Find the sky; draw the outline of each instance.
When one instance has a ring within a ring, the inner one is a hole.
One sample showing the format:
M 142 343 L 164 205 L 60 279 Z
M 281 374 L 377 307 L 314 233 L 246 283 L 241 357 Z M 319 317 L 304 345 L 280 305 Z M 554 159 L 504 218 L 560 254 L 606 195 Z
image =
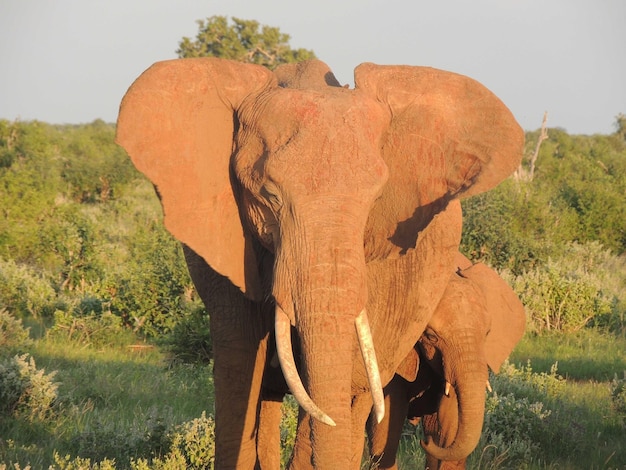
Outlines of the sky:
M 312 1 L 289 0 L 0 0 L 0 119 L 77 124 L 100 119 L 114 123 L 123 94 L 138 75 L 156 61 L 174 58 L 182 37 L 194 38 L 198 31 L 197 20 L 216 15 L 256 20 L 263 25 L 274 26 L 291 37 L 290 47 L 310 49 L 332 69 L 341 83 L 353 85 L 353 69 L 362 62 L 430 66 L 471 76 L 492 90 L 511 110 L 524 130 L 539 129 L 544 113 L 548 112 L 548 127 L 560 127 L 572 134 L 613 133 L 617 113 L 626 113 L 626 0 L 320 0 Z

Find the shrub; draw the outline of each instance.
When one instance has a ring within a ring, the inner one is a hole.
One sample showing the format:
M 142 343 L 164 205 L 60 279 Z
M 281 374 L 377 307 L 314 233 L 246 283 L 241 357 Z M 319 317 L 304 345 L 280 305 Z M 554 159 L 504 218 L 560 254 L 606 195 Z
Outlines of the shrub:
M 104 459 L 102 462 L 92 464 L 91 459 L 78 457 L 73 459 L 68 455 L 62 456 L 57 452 L 54 453 L 54 461 L 56 465 L 50 467 L 49 470 L 116 470 L 116 465 L 115 460 Z
M 598 263 L 594 260 L 592 251 L 598 247 L 587 248 L 573 243 L 566 250 L 568 255 L 558 262 L 550 261 L 545 265 L 516 276 L 506 270 L 501 272 L 502 277 L 511 285 L 526 307 L 529 330 L 539 331 L 544 330 L 555 330 L 567 332 L 577 331 L 588 325 L 611 325 L 615 328 L 621 327 L 623 315 L 623 303 L 617 296 L 623 293 L 611 289 L 606 277 L 598 274 Z M 613 273 L 614 277 L 623 275 Z M 584 257 L 584 251 L 589 255 Z
M 513 464 L 508 459 L 514 459 L 520 463 L 528 460 L 529 454 L 534 460 L 544 458 L 556 445 L 563 455 L 583 454 L 590 452 L 589 436 L 585 435 L 585 420 L 579 408 L 561 401 L 566 394 L 566 382 L 557 372 L 557 364 L 553 365 L 549 373 L 533 373 L 530 363 L 518 368 L 507 362 L 503 365 L 499 374 L 491 377 L 491 382 L 497 393 L 487 398 L 485 424 L 482 438 L 486 446 L 493 445 L 494 458 L 506 460 L 507 465 Z
M 34 358 L 26 354 L 21 354 L 0 362 L 0 415 L 24 418 L 30 421 L 43 421 L 51 414 L 53 405 L 57 397 L 58 384 L 52 381 L 56 372 L 47 373 L 42 369 L 37 369 Z
M 4 307 L 17 317 L 31 315 L 36 318 L 51 316 L 54 311 L 57 301 L 57 296 L 48 279 L 33 269 L 25 265 L 19 264 L 11 260 L 5 260 L 0 257 L 0 308 Z
M 506 461 L 507 465 L 528 461 L 540 451 L 540 444 L 534 439 L 545 430 L 545 419 L 551 414 L 550 410 L 545 410 L 542 402 L 532 402 L 526 398 L 517 398 L 512 393 L 500 396 L 496 393 L 487 397 L 485 407 L 486 411 L 483 431 L 479 447 L 484 448 L 482 459 Z
M 102 461 L 113 454 L 119 458 L 119 464 L 125 467 L 134 459 L 160 454 L 170 447 L 171 439 L 168 435 L 168 429 L 171 425 L 172 419 L 171 409 L 167 409 L 163 412 L 155 408 L 151 408 L 144 420 L 133 422 L 131 427 L 124 423 L 113 422 L 105 417 L 96 419 L 86 425 L 84 429 L 70 440 L 70 448 L 75 454 L 89 459 L 95 462 Z
M 624 376 L 622 379 L 618 379 L 616 374 L 611 384 L 611 401 L 612 407 L 618 416 L 618 418 L 621 422 L 623 427 L 626 428 L 626 372 L 624 372 Z
M 22 321 L 9 314 L 7 310 L 0 308 L 0 357 L 13 355 L 17 353 L 23 353 L 27 349 L 31 347 L 33 343 L 29 335 L 29 329 L 22 326 Z
M 115 283 L 115 292 L 111 300 L 111 311 L 122 318 L 125 324 L 129 325 L 146 336 L 154 337 L 171 332 L 176 324 L 188 314 L 194 303 L 194 291 L 188 271 L 183 258 L 181 247 L 158 221 L 154 221 L 149 227 L 145 227 L 136 233 L 130 254 L 130 261 Z
M 179 321 L 173 328 L 172 332 L 166 338 L 164 342 L 168 350 L 175 361 L 180 361 L 190 363 L 208 363 L 212 356 L 212 344 L 210 330 L 210 320 L 202 304 L 198 302 L 193 310 Z
M 61 340 L 84 345 L 90 345 L 94 347 L 101 347 L 105 345 L 119 345 L 130 344 L 133 340 L 133 333 L 123 327 L 121 319 L 110 312 L 101 310 L 101 304 L 95 302 L 96 310 L 88 310 L 82 314 L 79 310 L 69 311 L 57 310 L 54 315 L 54 324 L 48 331 L 48 338 L 55 340 Z
M 212 468 L 215 455 L 215 427 L 213 418 L 203 412 L 200 417 L 177 426 L 170 435 L 171 443 L 170 451 L 162 457 L 155 458 L 150 462 L 146 459 L 140 459 L 131 463 L 132 470 L 140 470 L 199 469 Z

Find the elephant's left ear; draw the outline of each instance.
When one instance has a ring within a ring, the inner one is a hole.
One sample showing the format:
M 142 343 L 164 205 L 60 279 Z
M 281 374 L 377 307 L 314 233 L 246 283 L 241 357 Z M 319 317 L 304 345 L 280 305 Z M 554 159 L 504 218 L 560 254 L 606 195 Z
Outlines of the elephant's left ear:
M 485 353 L 488 365 L 494 372 L 498 373 L 502 364 L 508 357 L 525 332 L 526 317 L 524 307 L 517 295 L 507 283 L 492 269 L 481 263 L 477 263 L 462 271 L 462 276 L 470 279 L 479 286 L 485 297 L 487 313 L 491 320 L 491 325 L 485 341 Z
M 483 192 L 494 187 L 514 171 L 520 165 L 525 134 L 508 108 L 491 92 L 478 82 L 462 75 L 426 67 L 408 66 L 381 66 L 365 62 L 355 69 L 355 87 L 389 106 L 393 116 L 387 141 L 391 141 L 395 158 L 414 161 L 411 166 L 432 172 L 430 178 L 435 181 L 436 191 L 445 193 L 431 195 L 432 199 L 443 196 L 465 197 Z

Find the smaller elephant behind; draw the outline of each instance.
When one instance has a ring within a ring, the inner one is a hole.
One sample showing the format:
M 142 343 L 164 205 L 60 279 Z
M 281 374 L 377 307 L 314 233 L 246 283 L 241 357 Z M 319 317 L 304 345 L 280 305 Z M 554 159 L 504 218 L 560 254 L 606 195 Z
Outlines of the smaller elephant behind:
M 497 273 L 482 263 L 473 264 L 460 253 L 457 258 L 457 271 L 453 274 L 443 297 L 422 336 L 385 389 L 386 415 L 382 423 L 376 424 L 373 419 L 368 420 L 368 433 L 371 457 L 380 469 L 395 469 L 397 449 L 405 418 L 415 423 L 421 418 L 425 436 L 422 444 L 427 454 L 426 469 L 465 468 L 465 460 L 478 444 L 484 419 L 485 389 L 488 384 L 488 367 L 497 373 L 501 365 L 521 338 L 525 327 L 525 310 L 518 297 Z

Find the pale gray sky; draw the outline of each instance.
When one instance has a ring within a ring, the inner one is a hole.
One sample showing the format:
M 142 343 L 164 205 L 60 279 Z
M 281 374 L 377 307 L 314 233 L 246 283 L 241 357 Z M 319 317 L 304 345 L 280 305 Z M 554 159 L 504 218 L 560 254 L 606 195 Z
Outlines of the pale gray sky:
M 526 130 L 539 128 L 544 111 L 549 111 L 549 127 L 564 127 L 569 133 L 612 133 L 616 114 L 626 112 L 626 0 L 319 0 L 312 2 L 289 0 L 0 0 L 0 119 L 39 120 L 52 123 L 84 123 L 99 118 L 112 123 L 116 119 L 119 102 L 131 82 L 153 62 L 174 57 L 182 36 L 194 37 L 199 29 L 195 21 L 214 15 L 253 19 L 291 35 L 291 46 L 311 49 L 333 69 L 340 82 L 352 84 L 352 70 L 360 63 L 427 65 L 464 74 L 481 81 L 505 102 Z

